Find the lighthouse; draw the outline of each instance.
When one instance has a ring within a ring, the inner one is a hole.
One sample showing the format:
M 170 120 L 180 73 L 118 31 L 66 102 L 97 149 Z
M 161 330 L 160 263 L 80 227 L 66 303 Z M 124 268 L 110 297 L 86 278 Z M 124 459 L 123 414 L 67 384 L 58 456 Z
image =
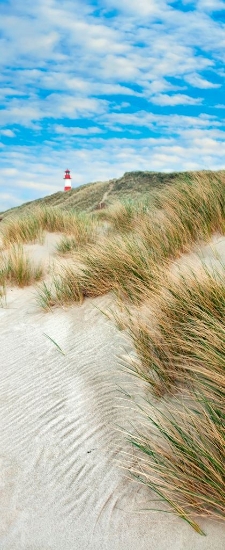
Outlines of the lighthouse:
M 70 175 L 70 170 L 66 169 L 68 170 L 65 170 L 64 181 L 64 191 L 68 191 L 71 190 L 72 185 L 71 182 L 72 179 Z

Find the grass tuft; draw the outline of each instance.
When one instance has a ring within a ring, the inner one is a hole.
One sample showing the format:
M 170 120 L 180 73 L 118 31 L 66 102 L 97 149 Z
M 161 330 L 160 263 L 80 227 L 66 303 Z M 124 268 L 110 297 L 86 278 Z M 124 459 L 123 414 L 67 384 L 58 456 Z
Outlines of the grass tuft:
M 138 481 L 148 486 L 159 498 L 163 502 L 182 519 L 186 521 L 200 534 L 204 534 L 196 520 L 196 515 L 219 520 L 224 519 L 225 515 L 225 478 L 224 474 L 225 444 L 224 415 L 223 416 L 202 392 L 195 401 L 190 395 L 187 407 L 184 401 L 164 406 L 164 410 L 154 407 L 147 403 L 142 411 L 142 425 L 136 435 L 129 435 L 129 441 L 137 448 L 137 461 L 138 465 L 131 468 L 132 473 Z
M 43 240 L 43 231 L 54 232 L 61 232 L 71 236 L 76 246 L 90 242 L 94 239 L 98 223 L 92 216 L 84 213 L 67 212 L 57 207 L 48 207 L 40 208 L 33 209 L 32 213 L 26 215 L 20 218 L 13 217 L 5 220 L 2 224 L 1 230 L 3 246 L 7 247 L 14 243 L 18 244 Z
M 0 260 L 0 285 L 3 287 L 8 284 L 13 285 L 18 285 L 19 287 L 23 287 L 31 284 L 41 279 L 43 275 L 43 269 L 41 264 L 37 265 L 33 265 L 31 261 L 25 253 L 22 246 L 12 246 L 7 253 L 2 253 Z
M 40 307 L 45 310 L 48 310 L 55 306 L 69 305 L 73 303 L 82 303 L 83 299 L 83 296 L 75 270 L 71 267 L 64 267 L 63 272 L 59 275 L 54 275 L 50 285 L 47 285 L 45 281 L 39 286 L 37 296 L 37 301 Z
M 7 220 L 2 223 L 1 230 L 2 242 L 4 247 L 8 247 L 14 244 L 23 244 L 28 242 L 32 243 L 38 241 L 42 241 L 43 237 L 43 231 L 36 216 L 27 215 L 21 218 L 11 218 Z
M 149 317 L 147 311 L 148 306 L 145 302 L 145 317 L 130 317 L 129 324 L 130 335 L 138 356 L 139 362 L 136 367 L 138 373 L 151 384 L 152 388 L 157 395 L 162 395 L 167 391 L 172 391 L 173 386 L 188 383 L 193 379 L 208 385 L 211 395 L 225 393 L 225 331 L 224 327 L 225 313 L 225 271 L 217 270 L 212 272 L 203 265 L 197 273 L 190 271 L 179 277 L 168 277 L 164 279 L 163 290 L 154 296 L 154 315 L 152 315 L 152 296 L 149 303 L 151 312 Z

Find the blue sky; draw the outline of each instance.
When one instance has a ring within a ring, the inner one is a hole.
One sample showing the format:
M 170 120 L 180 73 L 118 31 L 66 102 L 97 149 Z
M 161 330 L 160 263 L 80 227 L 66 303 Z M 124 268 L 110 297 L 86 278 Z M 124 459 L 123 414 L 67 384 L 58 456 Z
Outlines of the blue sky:
M 225 67 L 225 2 L 221 0 L 89 0 L 0 0 L 0 158 L 0 211 L 19 204 L 63 189 L 63 172 L 68 167 L 71 171 L 74 186 L 121 176 L 125 171 L 140 170 L 168 171 L 225 168 L 225 99 L 224 90 Z

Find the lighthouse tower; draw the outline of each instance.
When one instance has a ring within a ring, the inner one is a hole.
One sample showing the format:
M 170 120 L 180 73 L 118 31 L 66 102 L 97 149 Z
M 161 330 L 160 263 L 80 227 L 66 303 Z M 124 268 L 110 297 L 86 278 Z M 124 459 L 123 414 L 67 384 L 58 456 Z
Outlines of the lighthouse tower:
M 64 191 L 68 191 L 71 190 L 72 185 L 71 182 L 72 179 L 70 175 L 70 170 L 66 169 L 68 170 L 65 170 L 64 181 Z

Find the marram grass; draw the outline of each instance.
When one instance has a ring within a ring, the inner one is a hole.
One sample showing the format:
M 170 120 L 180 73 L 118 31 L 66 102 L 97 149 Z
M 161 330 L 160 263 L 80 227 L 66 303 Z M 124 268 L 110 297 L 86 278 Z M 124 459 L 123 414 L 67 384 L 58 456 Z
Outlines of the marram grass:
M 40 241 L 42 242 L 44 237 L 43 231 L 54 232 L 60 232 L 72 237 L 77 246 L 91 242 L 95 237 L 98 222 L 90 215 L 83 213 L 68 212 L 56 207 L 45 207 L 41 208 L 36 207 L 33 211 L 18 218 L 14 217 L 8 218 L 2 223 L 1 230 L 2 241 L 5 248 L 13 244 L 17 244 Z
M 137 450 L 135 465 L 130 468 L 131 473 L 140 482 L 148 486 L 159 498 L 159 508 L 161 502 L 166 503 L 168 509 L 176 513 L 179 517 L 187 522 L 200 534 L 204 534 L 200 526 L 197 517 L 204 517 L 219 520 L 225 520 L 225 474 L 224 470 L 225 456 L 225 441 L 224 416 L 206 396 L 201 392 L 193 400 L 193 395 L 188 395 L 189 401 L 186 406 L 184 400 L 179 400 L 174 404 L 170 403 L 160 409 L 146 402 L 143 407 L 142 414 L 142 421 L 136 435 L 131 434 L 127 435 L 131 443 Z
M 165 272 L 161 282 L 161 288 L 145 302 L 144 308 L 128 313 L 126 326 L 136 352 L 136 359 L 125 365 L 125 369 L 144 381 L 146 388 L 158 398 L 158 403 L 145 400 L 142 409 L 142 416 L 135 434 L 128 435 L 130 441 L 137 450 L 134 466 L 131 462 L 130 471 L 138 481 L 148 486 L 157 496 L 168 508 L 188 523 L 200 534 L 204 534 L 199 523 L 201 517 L 217 520 L 225 519 L 225 335 L 225 271 L 222 264 L 217 268 L 209 268 L 204 264 L 196 270 L 187 269 L 176 274 Z
M 196 271 L 191 270 L 176 276 L 169 275 L 164 277 L 162 290 L 149 297 L 149 315 L 148 311 L 148 299 L 145 303 L 145 315 L 131 315 L 128 322 L 128 327 L 131 339 L 137 354 L 138 359 L 133 365 L 133 370 L 150 384 L 155 394 L 159 396 L 172 391 L 176 387 L 198 380 L 198 384 L 206 384 L 211 395 L 225 397 L 225 269 L 211 270 L 204 265 Z
M 34 264 L 26 254 L 24 251 L 22 246 L 17 246 L 15 245 L 10 247 L 10 248 L 7 252 L 1 253 L 0 262 L 0 284 L 3 288 L 8 285 L 16 285 L 22 287 L 33 284 L 35 282 L 41 279 L 43 275 L 43 268 L 41 264 Z
M 83 299 L 83 296 L 78 280 L 75 270 L 71 267 L 64 267 L 61 274 L 55 274 L 52 278 L 51 283 L 48 284 L 44 281 L 39 287 L 37 293 L 37 302 L 42 309 L 48 310 L 55 306 L 59 306 L 70 305 L 74 303 L 82 303 Z
M 99 239 L 94 246 L 89 247 L 81 253 L 80 260 L 86 266 L 80 276 L 80 281 L 84 296 L 97 296 L 112 290 L 118 290 L 133 303 L 145 299 L 146 292 L 150 289 L 154 290 L 162 268 L 168 267 L 169 263 L 191 249 L 196 242 L 207 242 L 215 232 L 225 233 L 225 173 L 216 176 L 212 173 L 206 173 L 201 179 L 197 174 L 191 179 L 182 180 L 171 187 L 167 187 L 159 194 L 157 207 L 147 208 L 145 212 L 137 207 L 136 214 L 132 205 L 132 216 L 130 211 L 118 206 L 118 221 L 120 228 L 123 224 L 122 219 L 125 218 L 124 225 L 127 231 L 109 235 L 104 239 Z M 116 211 L 113 216 L 116 220 Z M 128 230 L 132 225 L 132 230 Z
M 129 439 L 137 451 L 135 465 L 131 465 L 130 471 L 139 481 L 147 485 L 167 505 L 169 510 L 187 522 L 199 533 L 203 534 L 197 516 L 224 520 L 225 514 L 224 451 L 225 343 L 224 319 L 225 315 L 225 282 L 223 265 L 217 270 L 209 269 L 204 265 L 197 270 L 173 273 L 172 262 L 186 252 L 192 249 L 194 244 L 208 242 L 215 233 L 225 234 L 225 173 L 215 174 L 208 172 L 181 178 L 179 182 L 156 193 L 152 204 L 142 206 L 132 203 L 125 203 L 110 207 L 103 217 L 112 228 L 106 236 L 91 230 L 86 239 L 85 233 L 86 221 L 77 232 L 78 223 L 76 217 L 76 230 L 70 217 L 62 217 L 56 221 L 54 212 L 42 220 L 42 230 L 60 231 L 65 235 L 59 246 L 62 254 L 76 249 L 79 271 L 75 264 L 54 275 L 50 284 L 44 282 L 38 289 L 38 302 L 44 309 L 80 302 L 86 297 L 95 297 L 115 290 L 121 301 L 125 301 L 127 310 L 123 317 L 122 328 L 126 328 L 136 351 L 136 357 L 126 369 L 142 379 L 159 401 L 159 407 L 144 406 L 143 421 L 135 434 L 130 434 Z

